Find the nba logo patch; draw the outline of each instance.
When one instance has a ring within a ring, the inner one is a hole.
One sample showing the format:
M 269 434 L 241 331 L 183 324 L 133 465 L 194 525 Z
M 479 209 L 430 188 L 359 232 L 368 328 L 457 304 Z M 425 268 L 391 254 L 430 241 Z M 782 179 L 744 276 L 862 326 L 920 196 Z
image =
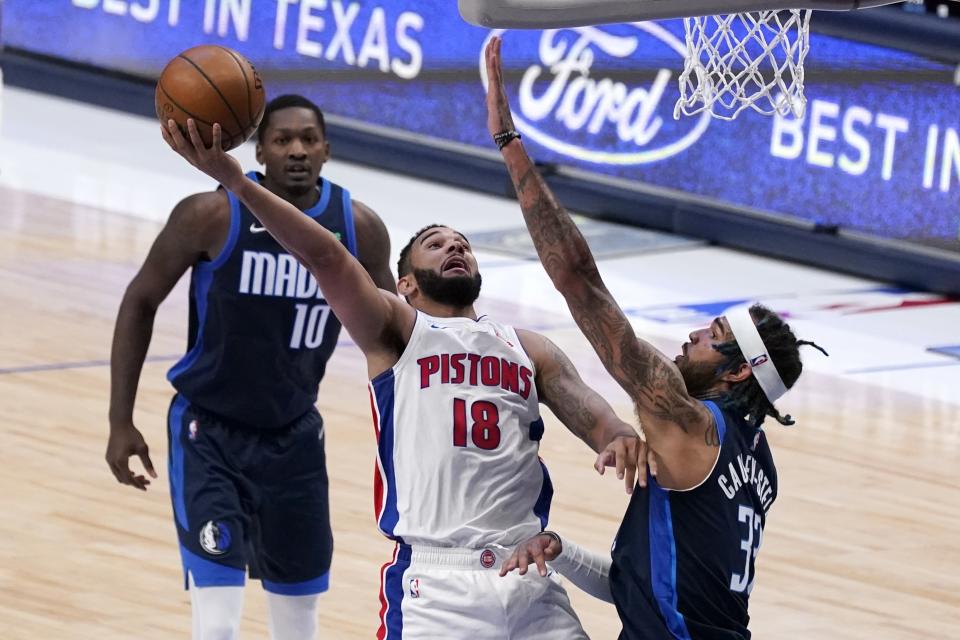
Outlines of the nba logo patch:
M 485 549 L 480 556 L 480 562 L 481 566 L 488 569 L 493 567 L 496 562 L 496 557 L 494 553 L 489 549 Z
M 420 598 L 420 583 L 419 578 L 411 578 L 409 581 L 409 592 L 411 598 Z
M 767 362 L 768 358 L 767 354 L 762 354 L 755 357 L 750 360 L 750 366 L 755 367 Z
M 198 430 L 198 422 L 194 419 L 189 423 L 188 428 L 188 436 L 189 440 L 194 441 L 196 438 Z

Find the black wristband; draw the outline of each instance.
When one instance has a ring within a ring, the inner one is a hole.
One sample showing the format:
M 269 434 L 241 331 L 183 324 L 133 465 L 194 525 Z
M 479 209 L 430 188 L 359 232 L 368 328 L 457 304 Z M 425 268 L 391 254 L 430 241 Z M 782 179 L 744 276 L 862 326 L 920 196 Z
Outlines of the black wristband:
M 513 129 L 500 132 L 493 135 L 493 139 L 497 145 L 499 150 L 502 150 L 508 143 L 514 139 L 521 139 L 522 137 L 520 133 Z

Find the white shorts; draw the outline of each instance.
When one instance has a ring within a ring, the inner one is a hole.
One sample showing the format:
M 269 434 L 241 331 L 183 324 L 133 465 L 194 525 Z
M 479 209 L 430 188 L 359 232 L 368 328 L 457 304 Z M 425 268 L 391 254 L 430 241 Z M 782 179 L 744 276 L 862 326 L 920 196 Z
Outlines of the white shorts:
M 478 550 L 414 546 L 398 544 L 393 557 L 381 570 L 381 625 L 377 635 L 378 640 L 507 640 L 543 639 L 556 640 L 586 640 L 587 636 L 571 606 L 558 574 L 552 571 L 543 579 L 533 567 L 524 577 L 514 572 L 501 578 L 498 573 L 501 562 L 509 556 L 509 551 L 499 547 Z

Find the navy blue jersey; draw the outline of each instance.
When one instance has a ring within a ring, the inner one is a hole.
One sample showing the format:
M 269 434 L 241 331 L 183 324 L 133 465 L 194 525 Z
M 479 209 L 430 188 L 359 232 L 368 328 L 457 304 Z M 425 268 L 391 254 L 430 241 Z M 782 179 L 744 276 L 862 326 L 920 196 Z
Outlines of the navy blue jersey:
M 748 640 L 748 598 L 753 585 L 755 559 L 762 540 L 766 515 L 777 494 L 776 469 L 764 434 L 709 401 L 703 404 L 714 414 L 721 446 L 718 461 L 708 478 L 694 490 L 672 491 L 660 488 L 651 477 L 646 491 L 635 490 L 612 550 L 611 591 L 623 625 L 622 639 Z
M 168 373 L 168 379 L 185 399 L 204 410 L 258 428 L 273 429 L 289 423 L 309 410 L 316 403 L 318 386 L 337 341 L 341 325 L 328 306 L 312 275 L 265 230 L 260 221 L 230 192 L 230 229 L 224 249 L 213 260 L 199 263 L 192 269 L 188 352 Z M 322 178 L 318 181 L 319 201 L 304 213 L 338 236 L 352 254 L 357 255 L 350 194 L 344 189 Z M 259 174 L 249 173 L 250 178 L 260 181 Z

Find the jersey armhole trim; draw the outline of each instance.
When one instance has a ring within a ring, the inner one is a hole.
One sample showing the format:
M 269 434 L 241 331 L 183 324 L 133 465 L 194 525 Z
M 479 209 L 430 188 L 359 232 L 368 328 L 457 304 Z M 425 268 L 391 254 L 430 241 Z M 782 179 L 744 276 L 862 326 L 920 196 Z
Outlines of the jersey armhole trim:
M 343 213 L 347 246 L 348 250 L 354 257 L 359 259 L 355 227 L 354 215 L 352 207 L 352 201 L 350 192 L 346 189 L 342 189 L 342 197 Z
M 726 432 L 726 426 L 722 411 L 719 408 L 713 401 L 700 401 L 711 413 L 717 429 L 720 445 L 717 450 L 715 459 L 710 469 L 701 481 L 695 485 L 686 489 L 669 489 L 661 487 L 664 491 L 678 493 L 682 493 L 691 492 L 703 486 L 712 476 L 717 467 L 721 455 Z
M 375 385 L 380 381 L 390 375 L 400 370 L 401 367 L 405 365 L 415 351 L 423 331 L 423 326 L 426 324 L 428 316 L 418 310 L 414 309 L 416 315 L 413 329 L 410 338 L 408 342 L 396 363 L 391 367 L 378 374 L 370 380 L 370 383 Z
M 511 325 L 500 325 L 512 331 L 520 350 L 524 355 L 530 364 L 533 373 L 534 387 L 534 391 L 536 391 L 536 386 L 535 382 L 538 370 L 535 362 L 524 345 L 517 329 Z M 539 401 L 539 393 L 538 395 L 538 403 Z M 535 333 L 531 331 L 530 333 Z
M 217 256 L 208 262 L 199 262 L 197 267 L 212 271 L 215 270 L 224 264 L 231 255 L 238 239 L 240 231 L 241 222 L 240 203 L 236 196 L 231 191 L 224 189 L 228 197 L 230 222 L 226 241 Z

